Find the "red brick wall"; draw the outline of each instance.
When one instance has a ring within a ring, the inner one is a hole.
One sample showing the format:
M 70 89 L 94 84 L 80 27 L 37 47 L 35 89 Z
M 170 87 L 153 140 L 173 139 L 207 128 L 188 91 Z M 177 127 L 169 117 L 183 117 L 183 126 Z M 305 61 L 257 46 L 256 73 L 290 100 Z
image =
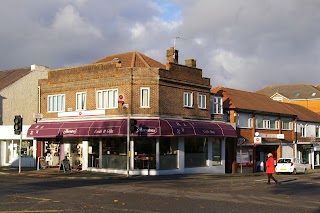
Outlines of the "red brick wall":
M 177 65 L 171 66 L 170 70 L 163 70 L 156 68 L 116 68 L 114 64 L 107 64 L 89 65 L 63 69 L 52 70 L 48 75 L 48 80 L 42 80 L 38 82 L 41 88 L 41 111 L 45 118 L 56 118 L 58 113 L 47 113 L 47 99 L 48 95 L 65 94 L 66 98 L 65 110 L 72 109 L 72 111 L 76 111 L 76 92 L 87 92 L 87 101 L 86 110 L 96 110 L 96 91 L 99 90 L 113 89 L 118 88 L 118 93 L 124 95 L 125 103 L 130 106 L 124 109 L 121 104 L 117 109 L 105 109 L 106 116 L 120 116 L 128 114 L 135 116 L 177 116 L 181 117 L 210 119 L 210 80 L 202 77 L 202 72 L 200 69 Z M 140 87 L 150 87 L 150 108 L 140 108 Z M 192 108 L 183 108 L 183 92 L 193 92 L 193 97 L 194 103 Z M 207 109 L 198 109 L 198 93 L 202 94 L 207 96 Z

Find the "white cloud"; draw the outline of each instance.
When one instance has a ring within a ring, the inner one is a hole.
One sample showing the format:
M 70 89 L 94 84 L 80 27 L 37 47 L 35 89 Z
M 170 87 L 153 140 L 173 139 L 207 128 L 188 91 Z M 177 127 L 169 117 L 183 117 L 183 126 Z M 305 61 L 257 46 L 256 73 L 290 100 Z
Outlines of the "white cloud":
M 135 26 L 132 27 L 130 31 L 131 31 L 131 39 L 135 40 L 136 39 L 143 39 L 146 35 L 146 31 L 145 27 L 141 24 L 140 23 L 136 23 Z
M 67 33 L 65 34 L 71 33 L 83 35 L 83 34 L 88 35 L 92 35 L 96 37 L 102 37 L 101 31 L 89 23 L 82 17 L 81 17 L 79 12 L 71 5 L 67 5 L 58 12 L 55 17 L 53 22 L 52 27 L 53 32 L 58 33 Z

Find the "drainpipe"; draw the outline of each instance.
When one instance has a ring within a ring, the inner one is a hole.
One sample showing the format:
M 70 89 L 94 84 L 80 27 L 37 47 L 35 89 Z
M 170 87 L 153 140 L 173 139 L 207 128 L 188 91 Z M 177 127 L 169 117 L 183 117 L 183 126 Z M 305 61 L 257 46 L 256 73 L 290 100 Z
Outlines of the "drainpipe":
M 39 85 L 38 87 L 38 113 L 42 112 L 41 111 L 40 106 L 41 108 L 41 103 L 40 94 L 41 90 Z
M 297 151 L 298 146 L 297 148 L 298 138 L 298 132 L 297 134 L 298 128 L 296 120 L 297 121 L 296 119 L 295 122 L 295 140 L 294 149 L 295 155 L 294 153 L 295 158 L 297 158 L 297 154 L 298 150 Z

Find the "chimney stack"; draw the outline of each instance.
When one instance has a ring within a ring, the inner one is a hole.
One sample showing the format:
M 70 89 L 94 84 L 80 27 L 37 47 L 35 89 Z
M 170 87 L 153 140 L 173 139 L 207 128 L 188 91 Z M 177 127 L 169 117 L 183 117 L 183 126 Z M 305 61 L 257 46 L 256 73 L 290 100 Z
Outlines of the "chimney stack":
M 41 65 L 33 64 L 30 66 L 30 70 L 33 71 L 48 71 L 49 69 L 49 67 Z
M 168 49 L 166 53 L 166 62 L 168 65 L 171 61 L 171 63 L 175 63 L 178 64 L 178 50 L 177 50 L 173 47 L 172 47 Z
M 186 59 L 185 61 L 185 65 L 189 67 L 196 68 L 196 60 L 194 59 Z

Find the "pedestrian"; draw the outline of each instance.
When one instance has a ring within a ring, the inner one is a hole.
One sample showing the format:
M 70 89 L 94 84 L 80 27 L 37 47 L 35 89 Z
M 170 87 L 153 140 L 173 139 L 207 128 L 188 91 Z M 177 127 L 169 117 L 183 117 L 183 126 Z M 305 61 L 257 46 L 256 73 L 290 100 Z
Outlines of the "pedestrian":
M 270 184 L 270 180 L 272 179 L 277 185 L 278 183 L 278 182 L 273 176 L 273 175 L 275 171 L 274 159 L 272 153 L 268 153 L 268 158 L 266 162 L 266 171 L 268 178 L 268 184 Z

